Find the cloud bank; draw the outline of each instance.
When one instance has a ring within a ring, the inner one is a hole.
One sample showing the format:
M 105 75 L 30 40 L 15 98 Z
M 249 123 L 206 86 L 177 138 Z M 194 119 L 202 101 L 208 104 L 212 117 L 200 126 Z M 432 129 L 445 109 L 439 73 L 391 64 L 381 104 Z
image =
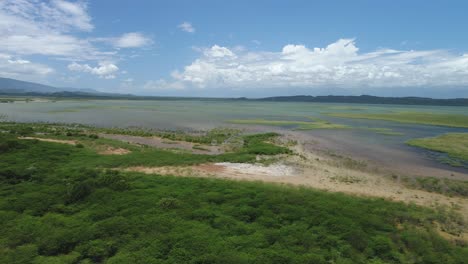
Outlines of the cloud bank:
M 286 44 L 279 52 L 258 52 L 240 51 L 216 45 L 202 50 L 200 57 L 195 60 L 180 71 L 173 72 L 172 78 L 167 84 L 173 86 L 177 83 L 177 87 L 184 86 L 186 90 L 191 88 L 204 89 L 230 89 L 240 91 L 248 91 L 254 89 L 281 89 L 286 93 L 289 88 L 301 88 L 306 93 L 312 94 L 315 90 L 327 87 L 348 89 L 361 88 L 367 88 L 375 91 L 392 88 L 419 87 L 424 90 L 425 87 L 458 87 L 468 85 L 468 54 L 454 54 L 444 50 L 424 50 L 420 51 L 406 50 L 381 49 L 369 52 L 359 52 L 354 39 L 341 39 L 323 48 L 309 48 L 303 45 Z

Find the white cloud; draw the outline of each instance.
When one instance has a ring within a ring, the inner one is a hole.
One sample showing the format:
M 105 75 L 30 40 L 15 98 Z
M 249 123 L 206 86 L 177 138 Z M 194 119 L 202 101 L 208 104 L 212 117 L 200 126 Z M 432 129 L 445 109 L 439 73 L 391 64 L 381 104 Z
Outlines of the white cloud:
M 72 63 L 68 65 L 68 69 L 72 71 L 90 73 L 98 76 L 101 78 L 107 79 L 111 79 L 115 78 L 115 74 L 119 69 L 115 64 L 106 62 L 100 62 L 98 66 L 94 67 L 92 67 L 87 64 L 79 64 L 75 62 Z
M 77 62 L 93 61 L 93 63 L 105 61 L 119 61 L 119 52 L 113 49 L 104 50 L 106 46 L 97 45 L 100 40 L 111 46 L 118 48 L 137 48 L 152 44 L 151 39 L 138 32 L 126 33 L 119 37 L 95 38 L 85 38 L 86 34 L 95 29 L 88 11 L 87 1 L 83 0 L 74 1 L 56 0 L 45 1 L 33 0 L 0 0 L 0 52 L 22 57 L 33 55 L 42 55 L 49 59 L 56 59 Z M 102 64 L 94 68 L 84 64 L 82 71 L 88 72 L 104 78 L 114 78 L 118 69 L 116 65 L 109 63 Z M 70 64 L 72 69 L 77 69 L 76 64 Z M 24 65 L 39 65 L 32 63 L 24 63 Z M 21 61 L 15 61 L 16 66 Z M 28 76 L 17 76 L 24 78 Z
M 0 76 L 4 77 L 15 78 L 21 77 L 25 76 L 27 80 L 41 79 L 55 71 L 53 69 L 45 65 L 37 63 L 34 63 L 30 61 L 19 58 L 14 58 L 13 56 L 6 54 L 0 54 Z
M 411 51 L 384 49 L 369 52 L 360 53 L 353 39 L 341 39 L 323 48 L 316 48 L 310 49 L 303 45 L 285 45 L 279 52 L 261 52 L 235 51 L 229 48 L 215 45 L 202 51 L 201 56 L 190 64 L 184 67 L 182 71 L 177 71 L 172 74 L 173 82 L 182 83 L 187 87 L 218 89 L 248 90 L 257 88 L 262 89 L 274 89 L 303 88 L 310 92 L 316 89 L 325 87 L 348 88 L 355 88 L 364 87 L 373 89 L 399 87 L 418 87 L 457 86 L 468 85 L 468 54 L 459 55 L 440 50 Z M 171 85 L 170 80 L 166 85 Z
M 143 85 L 143 89 L 146 90 L 154 91 L 169 90 L 184 90 L 185 88 L 184 84 L 181 82 L 173 82 L 169 83 L 162 79 L 160 79 L 155 81 L 153 80 L 148 81 Z
M 131 32 L 133 33 L 127 33 L 118 38 L 113 41 L 115 47 L 122 48 L 136 48 L 146 46 L 152 43 L 151 39 L 145 36 L 141 33 L 135 32 Z
M 188 22 L 184 22 L 179 25 L 178 24 L 178 28 L 182 30 L 183 31 L 190 33 L 194 33 L 195 32 L 195 28 L 193 27 L 191 23 Z
M 44 2 L 32 0 L 2 0 L 0 3 L 0 50 L 19 55 L 29 55 L 34 54 L 58 56 L 85 59 L 90 59 L 102 56 L 106 54 L 100 52 L 85 39 L 81 39 L 70 34 L 73 31 L 82 31 L 87 32 L 93 29 L 90 16 L 87 13 L 87 6 L 85 2 L 69 2 L 61 0 L 53 0 L 48 2 Z

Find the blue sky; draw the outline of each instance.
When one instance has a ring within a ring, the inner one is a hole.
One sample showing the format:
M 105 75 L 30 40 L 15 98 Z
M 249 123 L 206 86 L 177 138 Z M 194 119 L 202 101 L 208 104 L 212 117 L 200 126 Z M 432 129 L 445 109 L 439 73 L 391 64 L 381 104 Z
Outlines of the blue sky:
M 39 82 L 62 87 L 94 88 L 101 91 L 153 95 L 210 96 L 246 96 L 250 97 L 301 94 L 319 95 L 328 94 L 368 94 L 392 96 L 468 97 L 468 36 L 466 32 L 468 3 L 464 1 L 152 1 L 136 0 L 132 1 L 104 0 L 95 1 L 35 0 L 1 0 L 0 5 L 0 76 Z

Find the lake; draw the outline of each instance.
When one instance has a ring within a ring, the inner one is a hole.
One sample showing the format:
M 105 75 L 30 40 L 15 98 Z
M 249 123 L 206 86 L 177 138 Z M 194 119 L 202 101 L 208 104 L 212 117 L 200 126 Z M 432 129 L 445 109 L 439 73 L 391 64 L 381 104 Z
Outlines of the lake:
M 468 132 L 468 129 L 392 122 L 388 121 L 330 117 L 325 113 L 376 113 L 399 112 L 417 112 L 459 114 L 467 115 L 468 107 L 426 106 L 346 104 L 338 103 L 261 102 L 218 100 L 158 100 L 148 101 L 126 100 L 58 100 L 60 101 L 6 103 L 0 104 L 0 113 L 8 120 L 20 122 L 44 122 L 79 123 L 103 127 L 140 127 L 177 130 L 205 130 L 222 126 L 236 127 L 259 131 L 279 131 L 292 134 L 304 140 L 312 142 L 310 148 L 334 151 L 358 159 L 362 159 L 409 174 L 428 176 L 466 178 L 467 169 L 448 166 L 437 161 L 437 153 L 431 152 L 408 146 L 404 143 L 409 139 L 433 136 L 449 132 Z M 276 126 L 231 124 L 229 120 L 237 119 L 246 120 L 253 119 L 291 121 L 311 121 L 310 118 L 325 120 L 330 122 L 349 126 L 349 129 L 319 129 L 303 131 L 295 131 L 292 125 Z M 398 135 L 378 133 L 380 128 Z

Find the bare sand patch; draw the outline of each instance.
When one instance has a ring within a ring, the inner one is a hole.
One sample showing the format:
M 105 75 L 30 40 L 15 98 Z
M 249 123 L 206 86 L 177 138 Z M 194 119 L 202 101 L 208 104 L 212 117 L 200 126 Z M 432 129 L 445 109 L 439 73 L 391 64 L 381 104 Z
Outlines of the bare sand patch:
M 47 138 L 33 137 L 18 137 L 18 139 L 33 140 L 37 140 L 47 142 L 59 143 L 64 144 L 75 145 L 78 143 L 74 140 L 65 140 L 51 139 Z
M 273 164 L 268 166 L 264 166 L 260 164 L 235 163 L 226 162 L 216 163 L 214 165 L 222 167 L 226 170 L 230 171 L 233 173 L 251 175 L 278 176 L 292 176 L 296 174 L 296 170 L 294 167 L 282 164 Z
M 98 154 L 105 155 L 123 155 L 131 153 L 131 151 L 127 149 L 121 148 L 108 147 L 103 150 L 99 151 L 98 150 Z

